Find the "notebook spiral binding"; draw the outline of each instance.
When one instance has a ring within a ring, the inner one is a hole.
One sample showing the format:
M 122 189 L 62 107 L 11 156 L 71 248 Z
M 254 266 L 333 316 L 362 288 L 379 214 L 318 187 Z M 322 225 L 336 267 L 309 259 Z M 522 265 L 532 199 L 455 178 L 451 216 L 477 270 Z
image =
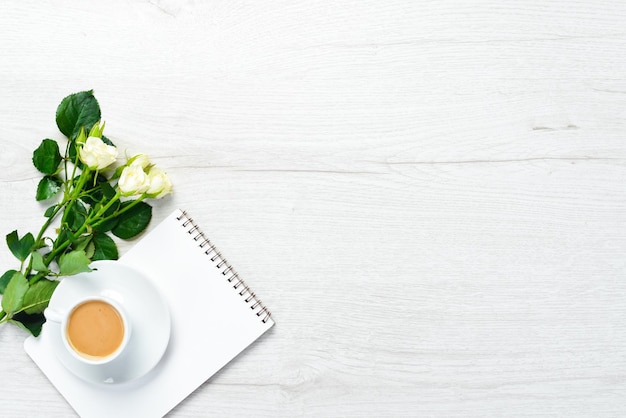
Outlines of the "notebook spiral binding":
M 209 239 L 205 235 L 199 227 L 187 213 L 186 211 L 182 211 L 182 214 L 175 219 L 182 222 L 181 225 L 192 238 L 199 243 L 198 246 L 203 249 L 206 255 L 210 257 L 210 261 L 219 269 L 224 277 L 229 283 L 233 283 L 233 289 L 238 290 L 238 294 L 242 297 L 244 302 L 249 305 L 252 311 L 260 318 L 263 323 L 267 323 L 271 316 L 271 312 L 264 306 L 262 302 L 244 281 L 240 278 L 238 274 Z

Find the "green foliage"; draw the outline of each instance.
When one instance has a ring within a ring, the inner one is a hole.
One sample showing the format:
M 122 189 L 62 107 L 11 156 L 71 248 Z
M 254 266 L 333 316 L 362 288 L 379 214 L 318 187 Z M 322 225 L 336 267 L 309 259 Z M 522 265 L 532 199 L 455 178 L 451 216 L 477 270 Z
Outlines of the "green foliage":
M 59 283 L 58 281 L 43 279 L 30 286 L 24 295 L 22 308 L 25 313 L 30 314 L 41 313 L 48 305 L 54 291 Z
M 101 118 L 101 113 L 99 105 L 91 90 L 72 94 L 64 98 L 57 109 L 56 116 L 56 122 L 60 131 L 72 141 L 77 137 L 82 127 L 88 132 Z
M 96 233 L 93 237 L 92 243 L 94 244 L 94 252 L 92 258 L 93 261 L 100 260 L 117 260 L 119 256 L 117 246 L 113 239 L 106 234 L 102 233 Z
M 30 286 L 25 276 L 20 272 L 15 272 L 5 289 L 1 303 L 2 309 L 9 317 L 18 312 L 23 305 L 24 296 Z
M 145 230 L 151 220 L 152 214 L 152 207 L 148 204 L 144 202 L 140 202 L 119 217 L 119 223 L 112 229 L 112 233 L 116 236 L 123 239 L 130 239 L 136 236 Z M 130 206 L 134 202 L 124 202 L 122 208 Z
M 103 135 L 101 138 L 103 141 L 104 142 L 108 145 L 115 146 L 115 145 L 110 139 Z
M 49 218 L 50 218 L 54 215 L 56 208 L 57 210 L 58 205 L 54 204 L 56 205 L 51 206 L 45 210 L 44 217 Z
M 84 250 L 75 250 L 68 253 L 61 255 L 59 259 L 59 276 L 67 276 L 77 274 L 83 272 L 88 272 L 92 270 L 88 267 L 91 261 Z
M 33 164 L 42 173 L 50 175 L 56 172 L 62 160 L 58 145 L 53 139 L 44 139 L 39 146 L 33 153 Z
M 61 190 L 62 182 L 59 178 L 49 175 L 42 178 L 38 185 L 36 193 L 36 200 L 40 201 L 48 199 L 54 196 Z
M 44 272 L 48 272 L 49 270 L 48 266 L 46 265 L 42 255 L 41 254 L 37 252 L 33 252 L 31 256 L 32 258 L 32 268 L 37 271 Z
M 14 324 L 26 331 L 31 333 L 33 336 L 37 337 L 41 332 L 43 324 L 46 322 L 45 316 L 41 313 L 35 314 L 30 315 L 24 312 L 21 312 L 13 316 L 14 317 L 8 321 Z
M 30 233 L 28 233 L 20 239 L 18 238 L 18 234 L 16 230 L 6 236 L 7 244 L 9 248 L 13 255 L 21 261 L 25 261 L 34 247 L 35 241 L 33 235 Z
M 0 294 L 4 294 L 6 287 L 13 276 L 18 271 L 14 270 L 7 270 L 0 278 Z
M 42 313 L 49 303 L 61 277 L 91 271 L 90 264 L 96 260 L 116 260 L 119 256 L 117 245 L 111 234 L 121 239 L 135 238 L 148 227 L 152 217 L 152 207 L 143 200 L 153 198 L 142 191 L 148 187 L 145 183 L 134 192 L 120 185 L 122 173 L 138 156 L 130 157 L 115 170 L 110 167 L 119 155 L 112 142 L 103 135 L 105 124 L 100 122 L 101 110 L 92 90 L 72 94 L 64 98 L 57 108 L 56 119 L 58 129 L 69 139 L 62 148 L 54 139 L 44 139 L 33 153 L 32 161 L 37 170 L 43 174 L 37 186 L 35 197 L 37 201 L 55 200 L 44 211 L 45 222 L 37 235 L 27 232 L 21 237 L 16 230 L 6 235 L 7 247 L 20 262 L 19 269 L 7 270 L 0 278 L 1 309 L 0 323 L 10 322 L 36 336 L 40 334 L 45 318 Z M 154 164 L 143 164 L 146 179 L 151 182 L 149 172 Z M 108 147 L 95 140 L 86 141 L 88 136 L 101 139 Z M 55 228 L 53 236 L 47 235 L 54 222 Z M 132 196 L 132 200 L 126 200 L 126 196 Z
M 87 208 L 84 205 L 80 200 L 76 200 L 73 205 L 67 207 L 65 211 L 66 220 L 68 228 L 73 232 L 77 231 L 85 224 L 88 214 Z

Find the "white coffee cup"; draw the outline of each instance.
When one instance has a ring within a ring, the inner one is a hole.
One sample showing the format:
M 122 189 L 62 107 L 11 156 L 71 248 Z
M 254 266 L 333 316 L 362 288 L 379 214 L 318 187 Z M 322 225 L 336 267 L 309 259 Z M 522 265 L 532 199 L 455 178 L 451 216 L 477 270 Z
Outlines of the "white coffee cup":
M 123 308 L 115 301 L 109 298 L 101 296 L 93 296 L 80 299 L 67 310 L 60 310 L 50 307 L 45 310 L 44 314 L 47 320 L 60 324 L 61 338 L 66 349 L 74 358 L 83 363 L 93 365 L 100 365 L 109 363 L 120 356 L 127 346 L 130 338 L 131 330 L 130 322 Z

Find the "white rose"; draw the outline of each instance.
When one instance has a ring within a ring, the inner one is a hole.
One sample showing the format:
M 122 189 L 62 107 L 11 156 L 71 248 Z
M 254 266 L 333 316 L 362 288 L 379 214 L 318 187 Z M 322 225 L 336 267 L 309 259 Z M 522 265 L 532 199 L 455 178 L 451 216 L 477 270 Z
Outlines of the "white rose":
M 107 167 L 116 161 L 118 153 L 117 148 L 104 143 L 101 138 L 90 136 L 79 150 L 79 156 L 81 161 L 92 170 L 101 170 Z
M 118 184 L 119 189 L 124 196 L 137 195 L 141 194 L 147 191 L 150 186 L 150 181 L 147 174 L 143 170 L 141 166 L 132 166 L 132 165 L 124 168 L 119 179 Z
M 139 166 L 143 169 L 145 169 L 151 164 L 148 156 L 144 154 L 138 154 L 129 159 L 129 165 L 134 166 Z
M 169 178 L 165 172 L 158 168 L 153 167 L 150 171 L 148 175 L 150 185 L 146 193 L 151 197 L 159 199 L 170 193 L 172 189 L 172 184 Z

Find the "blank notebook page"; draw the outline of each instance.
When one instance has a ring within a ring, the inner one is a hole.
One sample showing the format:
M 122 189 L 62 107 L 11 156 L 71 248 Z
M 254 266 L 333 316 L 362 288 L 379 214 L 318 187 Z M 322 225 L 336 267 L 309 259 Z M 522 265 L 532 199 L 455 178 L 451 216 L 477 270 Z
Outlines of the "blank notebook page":
M 121 262 L 145 274 L 160 290 L 169 304 L 172 322 L 170 341 L 163 359 L 151 372 L 135 381 L 116 385 L 100 385 L 88 383 L 74 375 L 61 365 L 51 350 L 50 335 L 45 325 L 39 338 L 29 337 L 25 343 L 26 351 L 78 414 L 84 417 L 159 417 L 164 415 L 275 324 L 267 309 L 238 275 L 226 259 L 183 211 L 177 210 L 151 231 L 121 258 Z

